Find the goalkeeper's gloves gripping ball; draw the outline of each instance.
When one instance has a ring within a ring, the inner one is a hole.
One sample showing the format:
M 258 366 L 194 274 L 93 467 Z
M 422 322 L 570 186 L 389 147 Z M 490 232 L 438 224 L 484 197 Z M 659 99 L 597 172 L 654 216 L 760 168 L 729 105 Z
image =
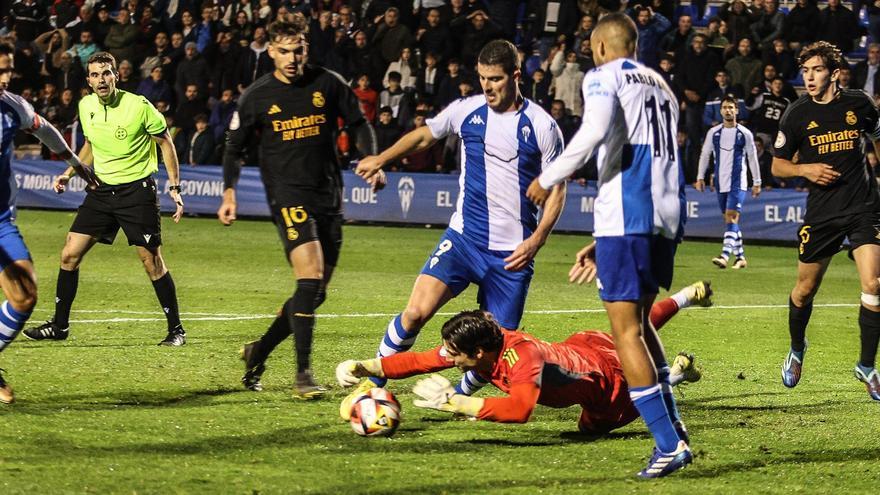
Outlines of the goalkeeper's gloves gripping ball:
M 450 382 L 443 376 L 434 374 L 417 382 L 412 391 L 421 398 L 414 401 L 414 405 L 418 407 L 432 409 L 475 417 L 479 415 L 485 400 L 456 393 Z

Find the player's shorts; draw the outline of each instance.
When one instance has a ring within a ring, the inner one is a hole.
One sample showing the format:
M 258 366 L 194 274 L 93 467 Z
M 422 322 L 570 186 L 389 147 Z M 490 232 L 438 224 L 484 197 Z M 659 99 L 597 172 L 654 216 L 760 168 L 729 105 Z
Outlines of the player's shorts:
M 722 212 L 723 213 L 729 210 L 740 212 L 742 211 L 742 206 L 747 192 L 740 189 L 733 189 L 727 193 L 719 193 L 717 194 L 719 206 Z
M 582 404 L 583 409 L 578 421 L 578 429 L 584 433 L 600 435 L 624 426 L 638 418 L 639 414 L 629 396 L 628 386 L 623 374 L 622 367 L 611 336 L 607 333 L 594 331 L 585 331 L 576 334 L 566 340 L 568 344 L 582 348 L 591 363 L 595 363 L 601 370 L 601 397 L 595 397 L 593 402 Z
M 533 262 L 520 271 L 509 271 L 504 269 L 504 258 L 510 255 L 511 251 L 495 251 L 480 247 L 452 229 L 447 229 L 422 269 L 421 274 L 429 275 L 445 283 L 456 297 L 472 283 L 479 285 L 478 300 L 481 309 L 491 312 L 502 328 L 517 329 L 521 320 L 525 302 L 533 273 Z
M 315 213 L 308 207 L 301 205 L 292 205 L 277 201 L 270 204 L 273 220 L 278 230 L 288 261 L 290 253 L 298 246 L 317 240 L 321 246 L 325 265 L 336 266 L 339 259 L 342 243 L 342 230 L 343 216 L 339 214 L 331 214 Z
M 880 212 L 863 212 L 850 215 L 839 217 L 813 224 L 804 223 L 798 231 L 798 247 L 799 261 L 806 263 L 813 263 L 834 255 L 840 250 L 844 238 L 848 238 L 852 249 L 869 244 L 880 245 Z
M 0 216 L 0 272 L 15 261 L 22 260 L 30 260 L 31 258 L 28 248 L 27 248 L 16 224 L 12 221 L 12 214 Z
M 610 302 L 617 301 L 639 301 L 644 295 L 657 294 L 660 286 L 667 289 L 671 286 L 677 241 L 657 235 L 625 235 L 596 238 L 597 283 L 601 300 Z
M 155 181 L 151 176 L 131 183 L 116 185 L 103 184 L 96 189 L 87 192 L 85 200 L 79 208 L 70 231 L 91 236 L 101 243 L 112 244 L 120 227 L 126 235 L 129 245 L 145 247 L 157 247 L 161 245 L 161 228 L 159 198 Z

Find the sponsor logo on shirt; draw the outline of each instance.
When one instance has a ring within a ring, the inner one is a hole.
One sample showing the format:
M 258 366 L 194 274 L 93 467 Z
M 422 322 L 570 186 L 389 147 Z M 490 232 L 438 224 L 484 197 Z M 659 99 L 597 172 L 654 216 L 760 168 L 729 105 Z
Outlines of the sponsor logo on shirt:
M 479 115 L 475 115 L 470 119 L 469 124 L 474 125 L 485 125 L 484 121 L 482 119 Z
M 273 104 L 269 109 L 267 113 L 270 115 L 273 115 L 281 112 L 281 110 L 277 105 Z
M 807 127 L 807 131 L 808 130 L 814 129 L 818 127 L 818 124 L 814 121 L 810 121 L 810 122 Z
M 321 135 L 320 134 L 320 125 L 326 123 L 327 120 L 325 114 L 315 114 L 302 117 L 295 116 L 285 120 L 272 120 L 272 127 L 275 132 L 282 132 L 282 140 L 285 141 Z

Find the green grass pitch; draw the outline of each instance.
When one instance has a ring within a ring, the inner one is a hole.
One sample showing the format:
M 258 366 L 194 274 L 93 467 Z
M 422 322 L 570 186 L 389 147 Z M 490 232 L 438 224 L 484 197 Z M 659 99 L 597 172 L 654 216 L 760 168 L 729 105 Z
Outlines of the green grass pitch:
M 577 410 L 538 407 L 528 425 L 507 425 L 455 420 L 442 413 L 412 407 L 411 380 L 389 384 L 404 406 L 404 421 L 393 439 L 360 439 L 338 416 L 338 403 L 346 394 L 335 384 L 326 400 L 298 402 L 289 395 L 294 373 L 292 343 L 281 345 L 270 360 L 262 394 L 242 390 L 239 345 L 260 336 L 294 285 L 274 230 L 268 222 L 242 221 L 227 229 L 214 220 L 186 218 L 177 226 L 166 219 L 164 251 L 176 282 L 189 343 L 180 350 L 156 347 L 166 328 L 152 289 L 135 254 L 120 235 L 115 246 L 96 245 L 82 266 L 69 340 L 62 342 L 30 342 L 22 336 L 0 356 L 0 364 L 17 393 L 17 403 L 0 407 L 0 493 L 373 493 L 377 494 L 468 493 L 873 493 L 879 480 L 880 430 L 878 408 L 851 374 L 860 345 L 857 324 L 858 278 L 853 264 L 842 255 L 834 260 L 820 292 L 809 331 L 810 347 L 801 384 L 794 391 L 782 387 L 779 369 L 787 348 L 787 295 L 795 278 L 796 254 L 793 247 L 750 246 L 745 232 L 749 268 L 744 271 L 720 271 L 709 263 L 721 242 L 684 242 L 676 261 L 676 288 L 706 277 L 714 282 L 716 308 L 684 310 L 661 332 L 669 354 L 685 349 L 696 353 L 705 373 L 703 380 L 679 391 L 679 406 L 691 432 L 696 459 L 692 467 L 663 480 L 639 483 L 632 475 L 646 463 L 652 443 L 641 420 L 598 441 L 576 435 Z M 318 379 L 330 385 L 338 361 L 372 356 L 390 316 L 404 308 L 412 282 L 441 232 L 427 229 L 347 226 L 342 258 L 316 330 L 314 362 Z M 565 281 L 570 262 L 585 236 L 553 235 L 540 254 L 522 326 L 546 340 L 559 340 L 580 329 L 609 327 L 593 286 L 575 287 Z M 32 253 L 40 279 L 40 299 L 33 323 L 51 315 L 58 259 L 73 213 L 21 211 L 19 223 Z M 415 349 L 437 345 L 443 316 L 438 316 L 424 329 Z M 470 289 L 444 309 L 444 314 L 474 307 L 476 291 Z

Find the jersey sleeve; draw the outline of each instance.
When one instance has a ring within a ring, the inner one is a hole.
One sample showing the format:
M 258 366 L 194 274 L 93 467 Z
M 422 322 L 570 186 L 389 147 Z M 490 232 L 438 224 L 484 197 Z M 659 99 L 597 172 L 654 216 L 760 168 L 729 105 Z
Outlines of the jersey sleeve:
M 801 126 L 798 121 L 798 112 L 794 111 L 796 107 L 790 106 L 783 115 L 780 121 L 779 128 L 774 144 L 774 156 L 787 160 L 791 160 L 797 151 L 801 140 Z
M 880 112 L 875 101 L 866 95 L 866 103 L 864 123 L 863 132 L 873 141 L 880 140 Z
M 757 150 L 752 132 L 743 127 L 742 131 L 745 138 L 745 155 L 753 180 L 753 186 L 762 186 L 762 179 L 760 171 L 760 167 L 757 155 Z
M 166 122 L 164 116 L 160 113 L 156 107 L 145 98 L 141 97 L 143 99 L 144 107 L 144 127 L 149 134 L 155 136 L 163 134 L 166 130 Z
M 463 110 L 464 100 L 456 100 L 450 104 L 438 114 L 434 117 L 427 119 L 426 123 L 435 139 L 441 139 L 451 134 L 457 133 L 457 128 L 462 118 L 460 114 Z
M 606 71 L 594 69 L 584 77 L 582 90 L 585 109 L 590 109 L 584 114 L 580 128 L 570 141 L 568 146 L 565 150 L 539 177 L 540 184 L 544 189 L 548 189 L 564 180 L 575 171 L 584 165 L 604 138 L 607 131 L 611 125 L 617 103 L 617 83 L 614 75 Z
M 712 137 L 715 131 L 714 127 L 707 131 L 700 153 L 697 178 L 699 180 L 705 180 L 705 175 L 708 169 L 711 155 L 713 151 L 712 141 Z
M 91 127 L 91 119 L 86 118 L 88 110 L 86 104 L 87 97 L 79 100 L 78 106 L 78 119 L 80 123 L 80 127 L 83 133 L 85 139 L 88 140 Z
M 14 98 L 15 105 L 13 107 L 19 116 L 20 120 L 20 130 L 27 132 L 32 132 L 41 126 L 43 122 L 30 103 L 25 99 L 21 97 Z
M 542 170 L 546 169 L 564 150 L 564 145 L 563 136 L 560 128 L 552 118 L 548 118 L 543 132 L 539 132 L 538 140 L 538 144 L 542 154 L 542 162 L 541 166 Z
M 224 178 L 224 189 L 234 188 L 238 181 L 241 169 L 240 160 L 246 144 L 249 140 L 258 124 L 257 115 L 254 109 L 252 94 L 246 91 L 239 100 L 238 108 L 233 113 L 231 118 L 222 162 Z
M 423 352 L 404 352 L 381 358 L 382 368 L 386 378 L 397 379 L 404 378 L 419 374 L 434 372 L 453 367 L 453 363 L 446 360 L 443 354 L 443 345 Z
M 486 420 L 501 422 L 523 423 L 527 421 L 535 407 L 540 394 L 541 382 L 544 360 L 535 344 L 529 341 L 523 341 L 518 344 L 503 351 L 500 358 L 506 363 L 501 366 L 508 366 L 507 377 L 509 385 L 509 396 L 499 398 L 487 398 L 477 417 Z

